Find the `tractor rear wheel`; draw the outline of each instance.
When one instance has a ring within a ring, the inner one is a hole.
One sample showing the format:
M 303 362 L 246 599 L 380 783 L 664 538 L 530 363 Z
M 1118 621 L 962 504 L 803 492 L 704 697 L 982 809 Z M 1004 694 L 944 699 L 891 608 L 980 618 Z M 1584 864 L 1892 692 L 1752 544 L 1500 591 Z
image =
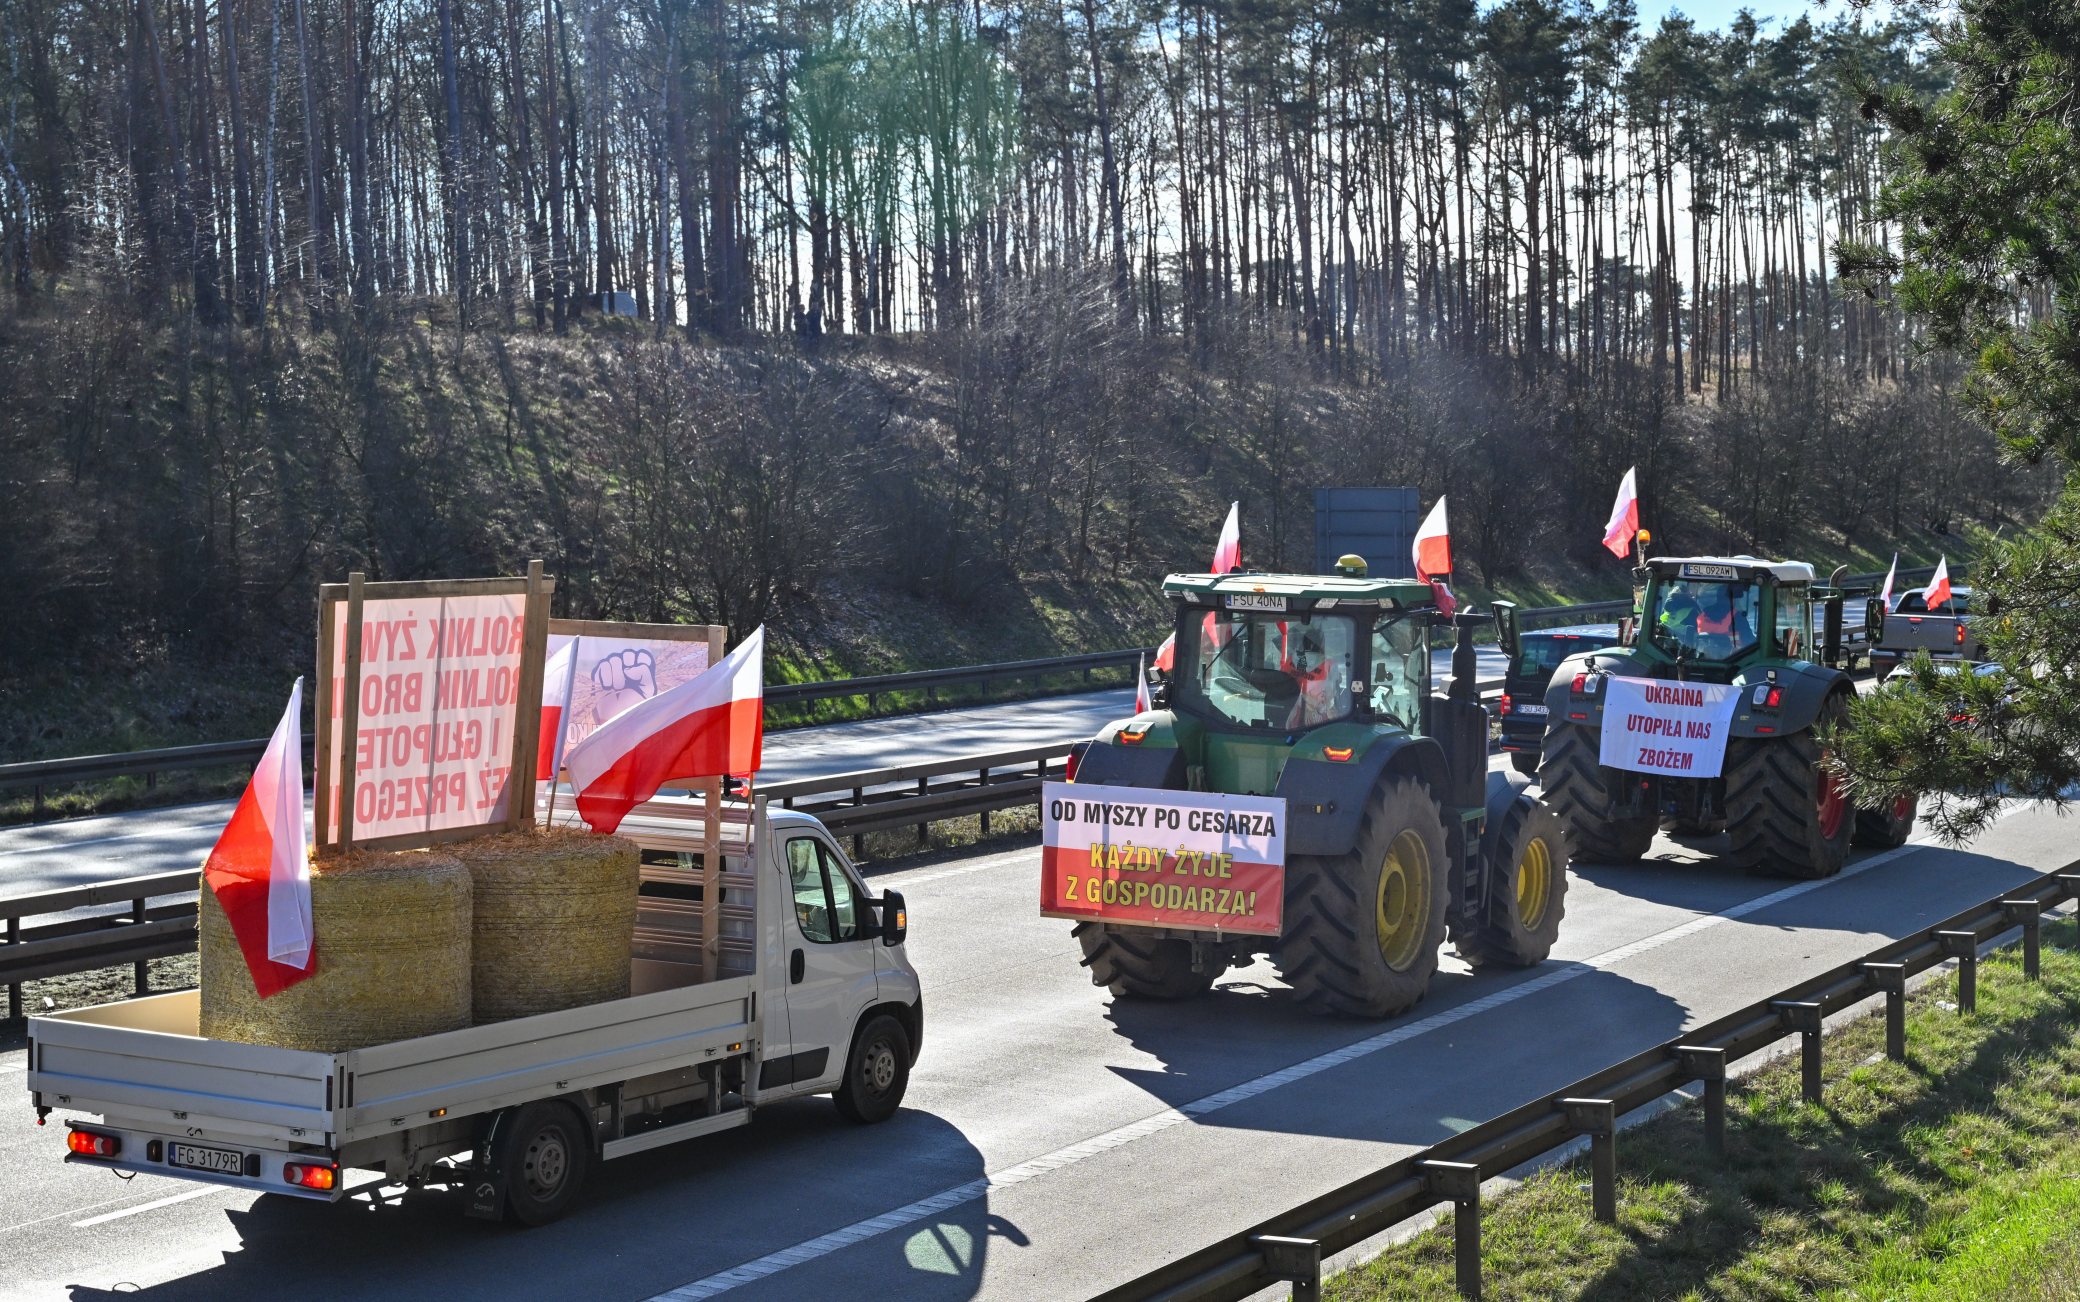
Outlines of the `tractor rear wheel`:
M 1441 815 L 1430 790 L 1411 777 L 1385 778 L 1367 801 L 1353 850 L 1338 856 L 1293 856 L 1288 868 L 1279 967 L 1302 1005 L 1315 1013 L 1378 1018 L 1402 1012 L 1424 997 L 1444 943 L 1450 860 Z
M 1545 961 L 1558 937 L 1567 886 L 1567 846 L 1565 825 L 1555 812 L 1529 794 L 1519 794 L 1483 834 L 1483 852 L 1491 878 L 1487 914 L 1458 937 L 1459 956 L 1475 966 L 1491 963 L 1523 967 Z
M 1552 729 L 1546 738 L 1539 780 L 1546 797 L 1566 826 L 1574 860 L 1615 864 L 1635 862 L 1649 850 L 1659 821 L 1651 815 L 1615 819 L 1607 816 L 1612 804 L 1609 771 L 1599 764 L 1598 736 L 1588 728 L 1568 726 Z
M 1913 796 L 1904 796 L 1881 810 L 1856 810 L 1853 841 L 1856 846 L 1890 849 L 1904 845 L 1911 834 L 1918 815 L 1918 799 Z
M 1839 724 L 1847 709 L 1838 697 L 1827 704 L 1811 729 L 1778 738 L 1736 738 L 1729 740 L 1725 765 L 1727 796 L 1726 803 L 1733 861 L 1750 870 L 1803 879 L 1820 879 L 1838 874 L 1846 861 L 1856 817 L 1836 779 L 1824 769 L 1819 733 Z
M 1073 933 L 1084 951 L 1083 965 L 1091 970 L 1093 984 L 1106 988 L 1116 997 L 1176 1000 L 1206 993 L 1218 973 L 1210 968 L 1194 970 L 1191 944 L 1185 940 L 1152 936 L 1126 928 L 1112 929 L 1098 922 L 1076 922 Z

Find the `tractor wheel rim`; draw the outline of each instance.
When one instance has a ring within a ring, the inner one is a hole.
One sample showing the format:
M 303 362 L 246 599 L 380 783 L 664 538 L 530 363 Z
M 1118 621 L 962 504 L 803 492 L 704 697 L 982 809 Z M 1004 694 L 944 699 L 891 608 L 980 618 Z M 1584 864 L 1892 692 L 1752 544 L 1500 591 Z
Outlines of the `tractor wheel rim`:
M 1390 845 L 1381 868 L 1376 907 L 1376 924 L 1381 956 L 1390 969 L 1403 970 L 1411 966 L 1422 951 L 1430 911 L 1431 877 L 1428 849 L 1415 830 L 1405 830 Z
M 1527 844 L 1517 865 L 1516 878 L 1516 898 L 1518 918 L 1523 927 L 1535 929 L 1542 923 L 1550 902 L 1552 885 L 1552 859 L 1545 840 L 1541 837 L 1534 837 Z
M 1847 804 L 1838 779 L 1823 767 L 1817 774 L 1817 809 L 1819 829 L 1823 839 L 1832 840 L 1838 835 L 1844 823 Z

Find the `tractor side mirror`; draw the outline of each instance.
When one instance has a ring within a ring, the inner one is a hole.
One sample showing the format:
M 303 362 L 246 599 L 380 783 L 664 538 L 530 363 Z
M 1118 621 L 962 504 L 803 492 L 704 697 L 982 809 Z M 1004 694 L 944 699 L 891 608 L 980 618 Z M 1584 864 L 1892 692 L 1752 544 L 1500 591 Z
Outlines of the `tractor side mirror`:
M 1512 602 L 1498 600 L 1491 603 L 1497 625 L 1498 643 L 1505 654 L 1514 660 L 1518 651 L 1517 605 Z
M 1866 643 L 1874 645 L 1883 640 L 1887 611 L 1885 601 L 1879 597 L 1873 597 L 1866 604 L 1864 631 Z

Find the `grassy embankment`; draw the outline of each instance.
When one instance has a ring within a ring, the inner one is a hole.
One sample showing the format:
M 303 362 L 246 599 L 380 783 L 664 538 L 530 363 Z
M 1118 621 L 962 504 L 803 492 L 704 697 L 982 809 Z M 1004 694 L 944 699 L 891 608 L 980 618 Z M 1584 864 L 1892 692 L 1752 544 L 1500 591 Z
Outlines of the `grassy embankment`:
M 1728 1155 L 1717 1161 L 1703 1149 L 1695 1106 L 1680 1108 L 1619 1135 L 1619 1217 L 1614 1227 L 1593 1220 L 1585 1162 L 1545 1169 L 1487 1207 L 1482 1227 L 1486 1297 L 1511 1300 L 1675 1298 L 2034 1302 L 2080 1297 L 2080 962 L 2071 921 L 2047 928 L 2042 982 L 2028 983 L 2012 950 L 1981 963 L 1977 1015 L 1956 1013 L 1954 977 L 1933 980 L 1910 1001 L 1907 1064 L 1884 1059 L 1882 1017 L 1862 1018 L 1828 1037 L 1823 1106 L 1802 1103 L 1797 1058 L 1783 1058 L 1730 1086 Z M 1326 1295 L 1344 1302 L 1454 1298 L 1449 1220 L 1330 1280 Z

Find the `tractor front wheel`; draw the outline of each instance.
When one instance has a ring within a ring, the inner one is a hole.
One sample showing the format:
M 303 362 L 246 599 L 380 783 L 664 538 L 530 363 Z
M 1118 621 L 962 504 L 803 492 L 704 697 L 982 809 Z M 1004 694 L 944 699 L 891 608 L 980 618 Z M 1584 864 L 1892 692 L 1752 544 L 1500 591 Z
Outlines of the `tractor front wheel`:
M 1819 734 L 1841 723 L 1847 705 L 1838 697 L 1826 705 L 1812 728 L 1787 736 L 1766 739 L 1737 737 L 1728 742 L 1726 761 L 1726 805 L 1733 860 L 1749 870 L 1802 879 L 1819 879 L 1837 875 L 1845 863 L 1857 817 L 1836 779 L 1824 769 Z
M 1440 811 L 1428 789 L 1411 777 L 1382 780 L 1366 804 L 1353 850 L 1338 856 L 1293 856 L 1288 868 L 1283 935 L 1278 960 L 1281 971 L 1303 1006 L 1316 1013 L 1378 1018 L 1402 1012 L 1424 997 L 1445 939 L 1449 854 Z
M 1633 863 L 1647 853 L 1659 822 L 1654 815 L 1614 818 L 1609 813 L 1613 803 L 1610 779 L 1615 773 L 1599 764 L 1599 735 L 1587 727 L 1565 726 L 1552 729 L 1546 739 L 1539 776 L 1540 786 L 1565 825 L 1575 860 L 1611 864 Z
M 1491 877 L 1487 914 L 1458 937 L 1458 954 L 1473 966 L 1491 963 L 1523 967 L 1545 961 L 1557 940 L 1567 886 L 1567 846 L 1565 825 L 1554 811 L 1529 794 L 1519 794 L 1483 834 L 1483 854 Z
M 1139 934 L 1128 928 L 1111 929 L 1097 922 L 1077 922 L 1073 932 L 1084 953 L 1083 964 L 1091 970 L 1093 984 L 1106 988 L 1116 997 L 1176 1000 L 1206 993 L 1219 972 L 1211 968 L 1194 969 L 1191 944 L 1185 940 Z

